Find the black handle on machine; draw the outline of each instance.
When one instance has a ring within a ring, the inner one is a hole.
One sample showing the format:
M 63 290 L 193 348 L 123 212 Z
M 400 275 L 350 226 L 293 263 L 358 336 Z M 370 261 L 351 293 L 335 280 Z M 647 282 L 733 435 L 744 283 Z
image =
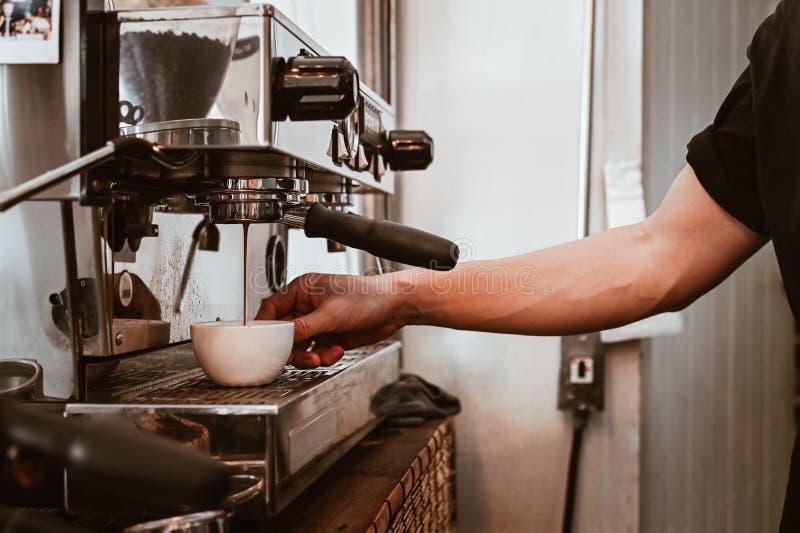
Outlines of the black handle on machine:
M 273 61 L 273 68 L 276 73 L 273 88 L 274 104 L 272 110 L 274 120 L 284 120 L 288 117 L 295 121 L 341 120 L 346 118 L 357 108 L 359 100 L 359 80 L 357 70 L 346 58 L 333 56 L 318 57 L 307 55 L 299 55 L 288 59 L 278 58 Z
M 333 211 L 319 204 L 313 204 L 306 213 L 304 230 L 307 237 L 316 237 L 329 239 L 351 247 L 366 251 L 378 257 L 405 264 L 441 271 L 451 270 L 456 266 L 459 255 L 459 247 L 454 243 L 441 237 L 410 227 L 389 221 L 372 219 L 353 214 Z
M 425 170 L 433 160 L 433 140 L 425 131 L 417 130 L 393 130 L 384 135 L 381 142 L 380 152 L 393 171 L 418 170 Z
M 117 497 L 146 506 L 153 506 L 165 512 L 183 512 L 218 508 L 226 495 L 229 483 L 229 474 L 223 465 L 198 451 L 180 446 L 164 438 L 115 424 L 55 416 L 10 400 L 0 400 L 0 441 L 21 449 L 34 451 L 47 463 L 67 470 L 71 483 L 89 486 L 111 497 Z

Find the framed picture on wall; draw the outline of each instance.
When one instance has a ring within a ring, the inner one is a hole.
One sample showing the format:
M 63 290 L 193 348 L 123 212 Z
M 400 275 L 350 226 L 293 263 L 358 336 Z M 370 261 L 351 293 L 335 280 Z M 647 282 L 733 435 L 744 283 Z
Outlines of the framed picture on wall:
M 60 60 L 60 20 L 61 0 L 0 0 L 0 64 L 57 64 Z

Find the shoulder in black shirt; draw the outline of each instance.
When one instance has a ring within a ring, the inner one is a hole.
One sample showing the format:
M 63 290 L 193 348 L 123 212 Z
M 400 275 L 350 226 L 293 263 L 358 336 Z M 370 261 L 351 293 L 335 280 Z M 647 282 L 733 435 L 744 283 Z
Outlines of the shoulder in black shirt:
M 713 124 L 693 138 L 689 144 L 687 159 L 705 189 L 720 206 L 752 230 L 772 238 L 789 300 L 796 321 L 800 322 L 800 0 L 783 0 L 773 15 L 760 26 L 748 51 L 749 65 L 736 82 L 720 109 Z
M 800 0 L 782 0 L 775 13 L 760 26 L 748 51 L 749 65 L 736 82 L 720 109 L 712 125 L 693 138 L 689 144 L 687 159 L 704 188 L 721 207 L 752 230 L 772 238 L 787 295 L 796 321 L 800 324 Z M 800 441 L 796 438 L 780 531 L 784 533 L 800 532 Z

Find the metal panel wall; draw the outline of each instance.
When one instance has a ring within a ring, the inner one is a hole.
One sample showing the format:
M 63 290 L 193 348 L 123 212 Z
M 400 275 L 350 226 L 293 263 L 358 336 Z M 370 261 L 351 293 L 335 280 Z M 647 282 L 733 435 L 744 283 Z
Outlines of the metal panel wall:
M 44 376 L 45 393 L 66 398 L 73 392 L 72 380 L 73 364 L 69 337 L 59 331 L 53 323 L 49 295 L 63 290 L 66 286 L 63 248 L 61 207 L 57 202 L 28 202 L 0 215 L 0 306 L 4 315 L 0 328 L 0 359 L 23 357 L 39 359 L 48 369 Z M 0 189 L 5 189 L 79 156 L 81 152 L 80 123 L 81 118 L 80 1 L 63 2 L 61 63 L 56 65 L 0 65 Z M 77 183 L 72 180 L 42 196 L 58 199 L 77 196 Z
M 652 340 L 643 364 L 642 523 L 645 532 L 776 531 L 782 505 L 793 436 L 792 405 L 792 320 L 783 294 L 773 250 L 769 245 L 723 284 L 690 307 L 686 313 L 686 331 L 680 336 Z M 644 171 L 651 211 L 657 205 L 685 161 L 685 146 L 691 136 L 709 124 L 725 95 L 746 64 L 745 50 L 757 26 L 776 5 L 773 0 L 645 0 L 645 14 Z

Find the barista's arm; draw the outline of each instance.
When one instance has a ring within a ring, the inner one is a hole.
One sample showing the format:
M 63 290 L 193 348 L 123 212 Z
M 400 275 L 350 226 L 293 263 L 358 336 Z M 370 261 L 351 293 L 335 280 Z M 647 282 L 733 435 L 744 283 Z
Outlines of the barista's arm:
M 299 351 L 295 353 L 295 363 L 306 367 L 332 363 L 342 354 L 339 347 L 350 348 L 385 338 L 404 325 L 422 324 L 474 330 L 535 335 L 556 335 L 600 330 L 615 327 L 660 312 L 682 308 L 719 283 L 768 241 L 755 233 L 720 208 L 699 183 L 693 170 L 687 166 L 679 175 L 658 211 L 640 224 L 605 231 L 591 237 L 512 258 L 466 263 L 447 273 L 413 269 L 381 276 L 363 277 L 311 275 L 294 282 L 286 292 L 264 300 L 258 318 L 294 318 Z M 319 339 L 313 351 L 306 353 L 307 339 Z
M 681 309 L 718 284 L 768 241 L 749 229 L 722 209 L 704 190 L 691 167 L 687 166 L 679 175 L 658 210 L 641 223 L 602 232 L 591 237 L 520 256 L 497 261 L 471 262 L 449 273 L 408 271 L 396 275 L 416 289 L 400 301 L 399 308 L 405 323 L 438 325 L 455 328 L 538 335 L 557 335 L 606 329 L 622 325 L 661 312 Z M 498 281 L 501 276 L 510 281 L 507 296 L 498 292 Z M 448 283 L 456 287 L 442 293 L 435 288 Z M 529 272 L 535 272 L 535 277 L 527 282 Z

